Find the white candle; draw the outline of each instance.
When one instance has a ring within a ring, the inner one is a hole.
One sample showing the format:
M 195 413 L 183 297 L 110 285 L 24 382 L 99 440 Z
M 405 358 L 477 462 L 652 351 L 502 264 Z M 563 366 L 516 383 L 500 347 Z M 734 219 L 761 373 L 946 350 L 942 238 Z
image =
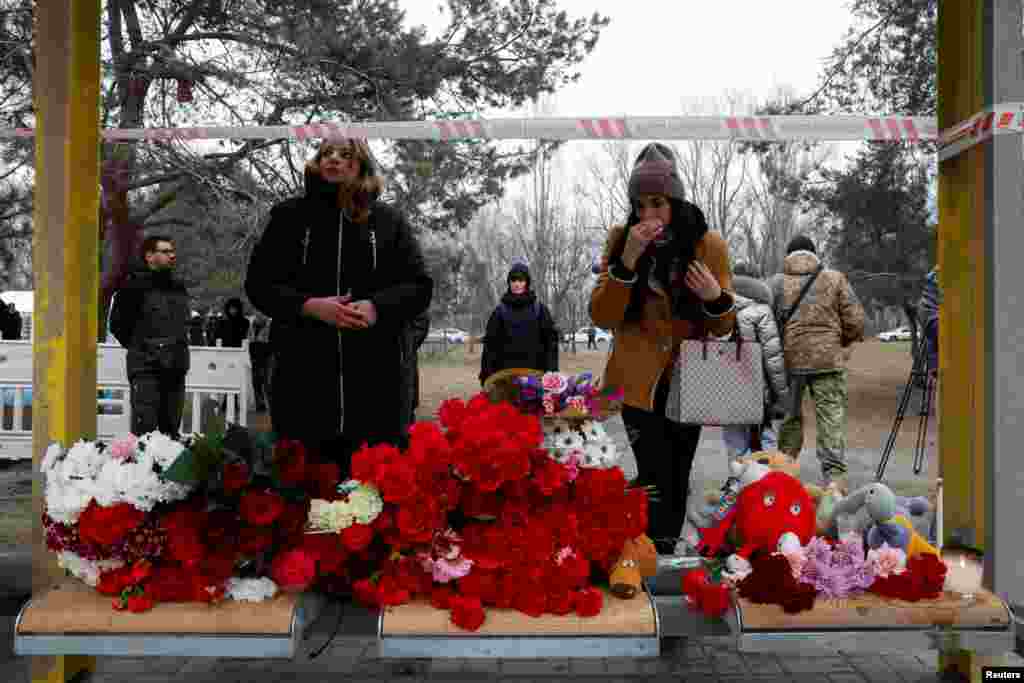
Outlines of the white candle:
M 972 599 L 981 588 L 983 571 L 982 564 L 960 553 L 944 555 L 942 559 L 947 567 L 945 586 L 947 590 L 960 594 L 963 599 Z
M 936 546 L 940 553 L 944 543 L 943 530 L 943 479 L 938 477 L 937 482 L 936 520 Z

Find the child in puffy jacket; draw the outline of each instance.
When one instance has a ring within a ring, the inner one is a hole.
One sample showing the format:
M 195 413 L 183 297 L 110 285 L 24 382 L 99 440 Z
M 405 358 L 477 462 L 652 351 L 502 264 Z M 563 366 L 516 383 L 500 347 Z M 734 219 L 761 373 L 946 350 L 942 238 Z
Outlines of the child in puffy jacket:
M 761 425 L 732 425 L 723 427 L 723 440 L 730 460 L 755 450 L 771 450 L 777 448 L 777 437 L 771 418 L 786 402 L 789 391 L 782 345 L 772 306 L 772 293 L 767 284 L 756 278 L 756 273 L 744 264 L 738 264 L 734 269 L 735 306 L 737 313 L 737 326 L 743 339 L 761 344 L 765 381 L 765 396 L 766 416 Z M 752 444 L 760 447 L 752 450 Z

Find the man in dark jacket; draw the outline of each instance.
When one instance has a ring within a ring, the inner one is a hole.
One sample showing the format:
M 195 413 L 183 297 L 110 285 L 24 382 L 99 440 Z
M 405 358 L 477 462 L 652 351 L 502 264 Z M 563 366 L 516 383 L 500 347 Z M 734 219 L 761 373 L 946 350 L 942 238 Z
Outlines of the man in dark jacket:
M 142 249 L 144 265 L 129 274 L 127 282 L 116 292 L 110 318 L 111 333 L 127 350 L 127 373 L 130 384 L 131 421 L 133 434 L 140 435 L 157 430 L 173 437 L 178 437 L 184 402 L 186 375 L 189 369 L 188 327 L 190 318 L 189 297 L 186 286 L 172 274 L 176 263 L 174 242 L 166 236 L 151 236 L 144 240 Z
M 216 338 L 221 340 L 221 346 L 240 348 L 248 337 L 250 322 L 244 315 L 243 301 L 239 298 L 234 297 L 227 300 L 224 307 L 224 317 L 219 320 L 217 326 Z
M 315 454 L 335 460 L 347 477 L 352 453 L 365 442 L 398 444 L 407 411 L 402 408 L 403 349 L 406 325 L 428 308 L 434 287 L 411 227 L 400 212 L 378 200 L 383 184 L 364 140 L 323 143 L 305 169 L 306 196 L 288 200 L 272 208 L 270 221 L 252 254 L 244 286 L 252 306 L 272 319 L 271 339 L 275 360 L 272 375 L 271 421 L 275 435 L 302 441 Z
M 488 321 L 484 338 L 479 379 L 482 385 L 494 373 L 504 369 L 523 368 L 552 372 L 558 371 L 558 333 L 548 308 L 537 300 L 536 294 L 530 289 L 530 273 L 526 263 L 516 262 L 511 268 L 507 277 L 508 289 Z

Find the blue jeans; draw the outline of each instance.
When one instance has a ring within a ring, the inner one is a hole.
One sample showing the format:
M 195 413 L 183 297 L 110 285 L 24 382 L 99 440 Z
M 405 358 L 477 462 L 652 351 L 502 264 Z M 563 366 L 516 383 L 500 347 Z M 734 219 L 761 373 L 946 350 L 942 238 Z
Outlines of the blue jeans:
M 730 459 L 748 454 L 751 450 L 751 431 L 757 425 L 731 425 L 722 427 L 723 441 Z M 761 437 L 763 450 L 775 450 L 777 446 L 777 434 L 772 424 L 762 426 Z

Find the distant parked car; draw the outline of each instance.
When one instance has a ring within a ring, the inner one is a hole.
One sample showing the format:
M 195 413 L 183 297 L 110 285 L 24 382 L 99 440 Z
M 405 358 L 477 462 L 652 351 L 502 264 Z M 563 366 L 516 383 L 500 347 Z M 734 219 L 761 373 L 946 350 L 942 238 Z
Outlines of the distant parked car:
M 469 336 L 466 332 L 456 328 L 441 328 L 443 329 L 433 330 L 429 332 L 426 338 L 427 341 L 440 342 L 446 339 L 447 343 L 462 344 L 466 342 Z
M 574 333 L 566 333 L 563 338 L 564 342 L 569 343 L 575 337 L 576 344 L 586 344 L 588 340 L 588 335 L 589 327 L 582 327 Z M 596 327 L 595 341 L 599 346 L 610 342 L 611 338 L 611 334 L 606 331 Z
M 909 341 L 913 338 L 910 329 L 906 327 L 902 327 L 900 328 L 884 332 L 883 332 L 878 335 L 878 339 L 883 342 L 904 341 Z

